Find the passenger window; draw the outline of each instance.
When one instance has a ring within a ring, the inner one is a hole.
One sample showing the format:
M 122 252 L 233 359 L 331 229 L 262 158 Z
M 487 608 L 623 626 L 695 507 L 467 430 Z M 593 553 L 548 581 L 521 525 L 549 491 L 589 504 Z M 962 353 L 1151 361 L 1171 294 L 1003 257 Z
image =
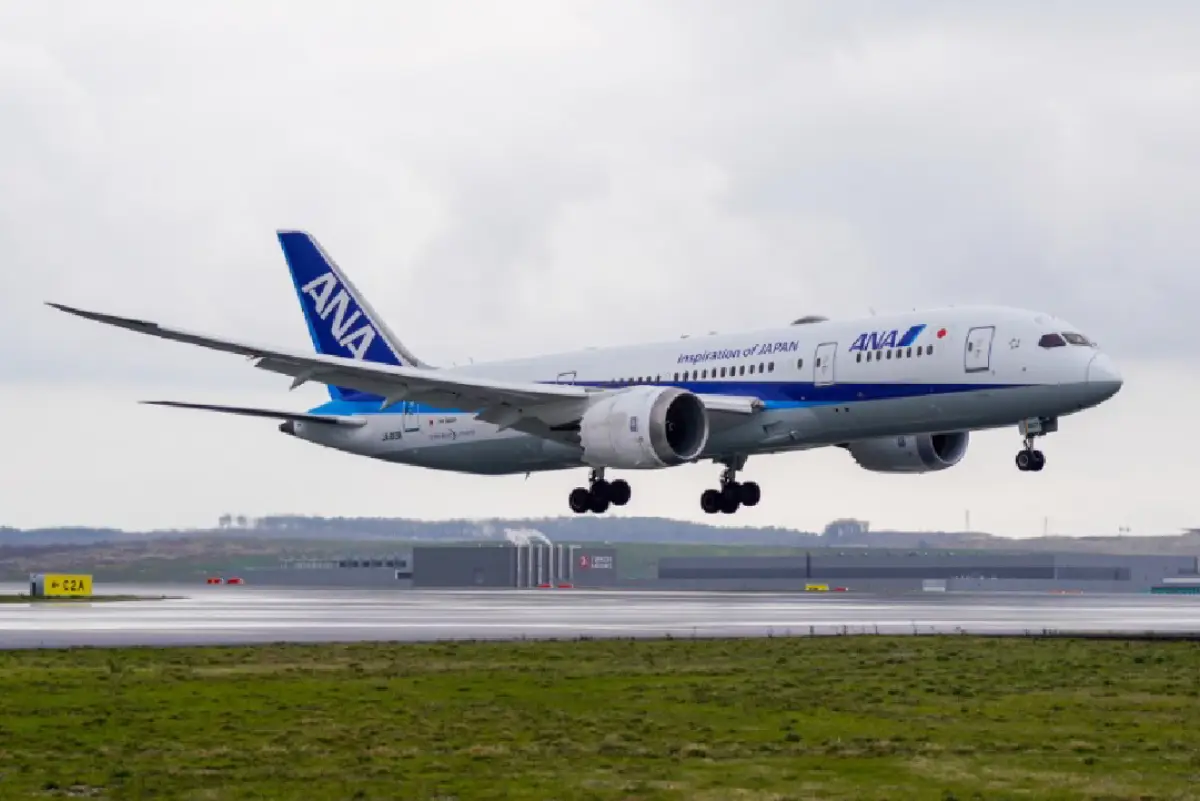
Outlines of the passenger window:
M 1039 347 L 1046 348 L 1063 347 L 1067 344 L 1063 337 L 1056 333 L 1042 335 L 1038 343 Z
M 745 365 L 741 365 L 739 368 L 739 375 L 745 375 L 745 369 L 746 371 Z
M 907 353 L 906 358 L 911 358 L 913 354 L 913 350 L 911 346 L 907 348 Z
M 862 354 L 860 351 L 856 356 L 856 361 L 861 363 L 862 359 Z M 819 366 L 819 361 L 818 359 L 817 366 Z
M 753 375 L 755 371 L 755 367 L 752 363 L 749 367 L 749 373 Z
M 768 372 L 773 372 L 774 368 L 774 363 L 769 361 L 768 366 Z
M 933 351 L 933 345 L 927 345 L 926 348 L 926 355 L 932 355 Z
M 680 374 L 675 372 L 673 381 L 678 382 L 680 379 Z
M 758 367 L 759 367 L 759 371 L 760 373 L 765 372 L 765 368 L 764 370 L 765 365 L 761 362 Z

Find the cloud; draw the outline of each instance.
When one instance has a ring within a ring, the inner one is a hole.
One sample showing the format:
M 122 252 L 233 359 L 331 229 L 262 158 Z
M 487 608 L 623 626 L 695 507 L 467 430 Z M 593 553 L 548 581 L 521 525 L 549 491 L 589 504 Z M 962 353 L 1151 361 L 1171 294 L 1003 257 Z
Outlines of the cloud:
M 312 229 L 411 348 L 433 363 L 446 364 L 781 324 L 811 312 L 836 316 L 947 303 L 995 302 L 1046 309 L 1071 320 L 1127 365 L 1178 388 L 1192 380 L 1191 301 L 1200 291 L 1199 219 L 1200 9 L 1193 4 L 910 4 L 766 2 L 736 9 L 726 3 L 532 2 L 517 5 L 384 3 L 334 6 L 312 2 L 90 5 L 0 3 L 0 255 L 0 382 L 11 399 L 36 390 L 41 402 L 63 412 L 101 393 L 263 397 L 270 406 L 300 402 L 281 382 L 232 359 L 67 319 L 40 305 L 49 298 L 282 345 L 308 346 L 273 230 L 287 226 Z M 679 489 L 647 497 L 641 511 L 693 515 L 700 478 L 692 469 L 647 480 Z M 146 444 L 139 422 L 170 412 L 108 409 L 129 433 L 115 459 L 135 474 Z M 371 493 L 391 491 L 393 472 L 319 450 L 310 466 L 344 464 Z M 37 463 L 36 449 L 73 452 L 71 434 L 55 430 L 25 444 L 16 462 Z M 287 511 L 293 485 L 284 481 L 253 496 L 274 511 Z M 161 417 L 220 436 L 253 423 Z M 805 474 L 826 455 L 782 457 L 776 475 Z M 890 514 L 915 519 L 929 510 L 931 494 L 908 503 L 901 492 Z M 269 461 L 280 447 L 270 430 L 243 458 Z M 212 471 L 213 497 L 239 497 L 232 481 Z M 558 486 L 519 508 L 561 507 Z M 1130 416 L 1157 412 L 1146 398 L 1122 403 Z M 38 519 L 38 500 L 26 499 L 10 513 Z M 1087 455 L 1111 453 L 1108 442 L 1074 442 Z M 479 480 L 440 476 L 441 487 L 475 488 Z M 167 491 L 153 519 L 169 519 L 176 497 Z M 480 514 L 502 501 L 469 491 Z M 885 486 L 851 470 L 851 486 Z M 182 442 L 174 459 L 200 458 Z

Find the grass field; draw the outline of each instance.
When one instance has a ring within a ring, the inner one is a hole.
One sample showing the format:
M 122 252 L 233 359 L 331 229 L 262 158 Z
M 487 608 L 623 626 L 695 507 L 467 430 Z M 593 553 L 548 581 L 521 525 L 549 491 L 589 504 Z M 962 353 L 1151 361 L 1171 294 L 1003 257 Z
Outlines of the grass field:
M 947 799 L 1194 799 L 1200 791 L 1200 646 L 1190 643 L 925 637 L 836 637 L 725 641 L 685 640 L 485 644 L 306 646 L 0 652 L 0 798 L 225 799 L 686 799 L 692 801 L 830 798 Z

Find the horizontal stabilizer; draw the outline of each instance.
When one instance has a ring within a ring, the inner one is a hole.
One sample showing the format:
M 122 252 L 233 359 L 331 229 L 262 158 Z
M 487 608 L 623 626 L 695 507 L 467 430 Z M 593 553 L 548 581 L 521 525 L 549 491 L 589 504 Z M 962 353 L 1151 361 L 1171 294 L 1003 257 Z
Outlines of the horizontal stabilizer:
M 142 401 L 143 404 L 220 412 L 239 415 L 297 422 L 303 422 L 354 427 L 365 425 L 366 419 L 337 416 L 231 406 L 189 403 L 170 401 Z

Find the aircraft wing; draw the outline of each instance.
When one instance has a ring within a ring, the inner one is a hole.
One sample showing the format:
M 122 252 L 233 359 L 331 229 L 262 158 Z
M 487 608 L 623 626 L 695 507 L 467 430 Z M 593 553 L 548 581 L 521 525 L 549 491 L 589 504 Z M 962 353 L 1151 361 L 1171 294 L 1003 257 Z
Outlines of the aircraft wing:
M 142 404 L 177 408 L 212 411 L 238 415 L 298 422 L 306 422 L 351 427 L 360 427 L 366 424 L 365 419 L 333 415 L 326 415 L 256 408 L 168 401 L 141 401 Z
M 297 352 L 224 339 L 160 325 L 150 321 L 82 310 L 51 302 L 49 306 L 83 318 L 153 336 L 244 356 L 255 361 L 255 367 L 293 377 L 292 389 L 309 381 L 351 388 L 382 397 L 381 408 L 407 399 L 433 405 L 474 411 L 485 421 L 550 438 L 571 441 L 553 429 L 578 421 L 592 398 L 600 396 L 609 390 L 575 385 L 497 380 L 454 373 L 369 362 L 329 355 Z M 752 414 L 762 407 L 757 398 L 701 395 L 705 407 L 719 413 L 717 417 Z

